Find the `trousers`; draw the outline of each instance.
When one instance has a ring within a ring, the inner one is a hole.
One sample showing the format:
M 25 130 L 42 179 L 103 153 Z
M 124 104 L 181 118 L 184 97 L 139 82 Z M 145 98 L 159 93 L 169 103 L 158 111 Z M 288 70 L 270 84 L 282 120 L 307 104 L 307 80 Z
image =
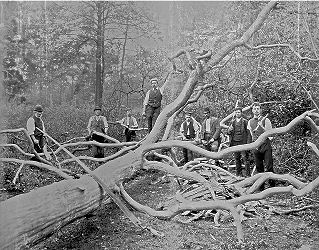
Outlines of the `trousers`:
M 267 138 L 265 142 L 261 145 L 260 145 L 258 149 L 253 150 L 253 152 L 255 160 L 257 173 L 262 173 L 266 171 L 267 172 L 274 172 L 273 165 L 272 149 L 270 140 Z M 271 186 L 275 186 L 275 184 L 274 180 L 269 180 L 270 187 Z M 264 189 L 264 185 L 260 188 L 263 189 Z
M 147 118 L 148 128 L 148 132 L 150 133 L 152 129 L 153 125 L 156 121 L 156 120 L 160 113 L 160 108 L 162 107 L 158 106 L 160 107 L 153 107 L 149 105 L 147 105 L 145 111 L 146 116 Z
M 249 151 L 243 151 L 239 152 L 236 152 L 234 153 L 236 165 L 236 174 L 239 176 L 243 176 L 242 169 L 242 160 L 245 165 L 246 176 L 248 177 L 251 175 L 251 171 L 249 161 Z M 246 144 L 244 142 L 240 141 L 232 141 L 230 145 L 230 146 L 234 146 Z
M 126 142 L 131 142 L 129 141 L 135 140 L 136 134 L 137 133 L 133 130 L 131 130 L 127 128 L 125 128 L 125 132 L 124 132 L 126 140 Z
M 102 147 L 93 145 L 92 147 L 93 151 L 93 156 L 96 158 L 104 158 L 104 148 Z M 92 136 L 92 140 L 102 143 L 106 142 L 105 141 L 105 138 L 101 136 L 97 135 L 93 133 Z

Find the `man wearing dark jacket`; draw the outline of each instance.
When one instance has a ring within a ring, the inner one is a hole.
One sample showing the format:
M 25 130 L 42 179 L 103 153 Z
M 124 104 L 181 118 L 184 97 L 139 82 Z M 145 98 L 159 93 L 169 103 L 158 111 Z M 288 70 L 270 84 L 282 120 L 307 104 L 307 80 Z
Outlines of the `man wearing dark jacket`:
M 244 118 L 242 116 L 242 108 L 240 107 L 236 107 L 234 111 L 234 116 L 235 116 L 230 125 L 228 129 L 228 133 L 230 136 L 230 146 L 235 146 L 245 144 L 247 144 L 250 133 L 247 127 L 248 121 Z M 241 152 L 234 152 L 236 164 L 236 174 L 239 176 L 243 176 L 242 169 L 242 163 L 241 159 L 243 158 L 244 163 L 245 165 L 246 175 L 247 177 L 251 175 L 250 167 L 249 162 L 249 151 L 245 151 Z

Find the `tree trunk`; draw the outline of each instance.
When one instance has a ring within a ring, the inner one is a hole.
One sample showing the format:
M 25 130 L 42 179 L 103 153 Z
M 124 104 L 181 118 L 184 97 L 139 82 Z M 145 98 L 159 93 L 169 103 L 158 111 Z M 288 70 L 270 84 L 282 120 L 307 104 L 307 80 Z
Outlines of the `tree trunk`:
M 35 244 L 44 237 L 49 235 L 62 226 L 67 224 L 73 220 L 84 216 L 88 213 L 98 208 L 101 203 L 101 190 L 96 182 L 90 177 L 86 175 L 77 180 L 65 180 L 37 189 L 25 194 L 16 196 L 0 203 L 1 219 L 1 225 L 7 225 L 0 228 L 0 245 L 2 249 L 19 249 L 24 246 L 31 246 Z M 114 190 L 115 183 L 132 175 L 134 169 L 138 168 L 141 164 L 139 156 L 142 150 L 139 150 L 112 161 L 95 170 L 94 173 L 100 177 L 108 185 L 110 189 Z

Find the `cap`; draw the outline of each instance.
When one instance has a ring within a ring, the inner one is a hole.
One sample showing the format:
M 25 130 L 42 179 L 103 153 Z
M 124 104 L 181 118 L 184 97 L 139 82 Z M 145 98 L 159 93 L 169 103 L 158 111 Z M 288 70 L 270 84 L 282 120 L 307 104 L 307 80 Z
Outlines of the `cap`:
M 34 109 L 34 111 L 39 112 L 43 112 L 43 109 L 41 105 L 36 105 Z

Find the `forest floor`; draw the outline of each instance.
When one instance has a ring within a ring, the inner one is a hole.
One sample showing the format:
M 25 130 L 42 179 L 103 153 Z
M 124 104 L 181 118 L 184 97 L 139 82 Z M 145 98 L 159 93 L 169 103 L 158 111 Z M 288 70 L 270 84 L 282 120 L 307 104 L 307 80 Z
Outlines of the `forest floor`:
M 113 202 L 101 206 L 92 216 L 80 219 L 62 228 L 32 249 L 38 250 L 47 249 L 110 249 L 128 249 L 132 250 L 147 249 L 227 249 L 319 249 L 319 209 L 314 208 L 285 215 L 275 214 L 262 207 L 257 208 L 257 215 L 242 222 L 246 244 L 238 245 L 236 235 L 236 229 L 231 219 L 221 222 L 219 227 L 215 225 L 212 217 L 198 220 L 187 223 L 185 222 L 189 217 L 180 215 L 169 221 L 160 220 L 135 212 L 141 220 L 164 234 L 164 237 L 157 237 L 134 226 L 123 214 Z M 168 196 L 174 195 L 178 187 L 174 180 L 154 184 L 154 182 L 161 174 L 145 172 L 132 179 L 126 186 L 127 192 L 135 199 L 143 204 L 156 208 L 160 202 L 164 202 Z M 305 197 L 294 197 L 290 195 L 278 195 L 265 199 L 266 203 L 284 210 L 312 204 L 319 205 L 319 189 Z

